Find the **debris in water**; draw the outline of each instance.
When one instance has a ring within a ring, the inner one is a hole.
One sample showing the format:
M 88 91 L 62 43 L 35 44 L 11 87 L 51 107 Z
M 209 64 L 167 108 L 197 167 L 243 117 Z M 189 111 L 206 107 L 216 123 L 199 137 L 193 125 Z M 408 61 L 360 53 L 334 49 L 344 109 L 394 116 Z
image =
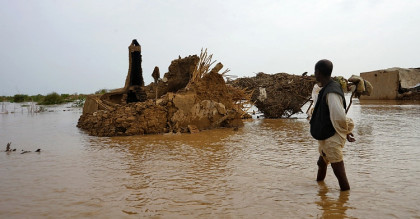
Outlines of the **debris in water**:
M 254 77 L 234 79 L 231 83 L 233 86 L 248 90 L 253 92 L 251 100 L 259 110 L 263 113 L 265 118 L 280 118 L 285 117 L 287 118 L 296 113 L 301 112 L 301 107 L 308 101 L 309 101 L 312 89 L 317 80 L 312 76 L 291 75 L 286 73 L 268 74 L 260 72 Z
M 7 143 L 5 152 L 7 152 L 11 151 L 10 147 L 11 143 L 10 141 L 9 143 Z
M 22 150 L 21 154 L 23 154 L 31 152 L 31 151 Z

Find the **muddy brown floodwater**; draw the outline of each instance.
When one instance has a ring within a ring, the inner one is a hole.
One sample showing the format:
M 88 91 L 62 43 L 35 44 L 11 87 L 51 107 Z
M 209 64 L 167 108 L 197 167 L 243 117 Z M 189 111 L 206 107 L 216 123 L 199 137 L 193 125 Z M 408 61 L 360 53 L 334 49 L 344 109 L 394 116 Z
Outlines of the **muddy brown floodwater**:
M 221 218 L 320 218 L 324 217 L 341 218 L 420 218 L 420 103 L 387 101 L 377 102 L 360 102 L 356 100 L 349 113 L 356 123 L 354 134 L 357 139 L 356 143 L 347 143 L 344 149 L 344 155 L 351 191 L 341 193 L 330 166 L 325 182 L 318 184 L 315 180 L 317 168 L 317 144 L 310 136 L 308 122 L 302 114 L 294 119 L 265 120 L 256 119 L 245 122 L 245 126 L 236 131 L 232 129 L 223 129 L 204 131 L 197 134 L 139 136 L 129 137 L 92 137 L 75 127 L 81 113 L 81 109 L 70 109 L 63 106 L 48 108 L 53 111 L 33 115 L 17 109 L 15 113 L 0 114 L 0 218 Z M 17 152 L 2 152 L 10 141 Z M 22 149 L 33 151 L 40 147 L 42 152 L 19 153 Z

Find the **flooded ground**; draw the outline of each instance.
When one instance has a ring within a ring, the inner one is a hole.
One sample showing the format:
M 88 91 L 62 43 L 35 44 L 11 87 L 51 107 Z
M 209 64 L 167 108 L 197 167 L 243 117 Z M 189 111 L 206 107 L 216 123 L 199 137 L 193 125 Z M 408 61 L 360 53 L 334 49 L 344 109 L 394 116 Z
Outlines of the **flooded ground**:
M 310 137 L 308 122 L 303 114 L 294 119 L 265 120 L 261 119 L 248 120 L 238 131 L 227 129 L 204 131 L 197 134 L 167 135 L 102 138 L 89 136 L 75 126 L 82 110 L 63 106 L 48 108 L 51 112 L 30 114 L 13 106 L 15 113 L 0 114 L 0 150 L 5 151 L 6 143 L 11 141 L 17 152 L 0 152 L 0 218 L 141 218 L 145 217 L 162 218 L 282 218 L 420 218 L 420 123 L 420 107 L 419 103 L 389 101 L 360 103 L 356 99 L 349 112 L 356 124 L 354 132 L 357 142 L 347 143 L 344 149 L 344 155 L 351 191 L 341 193 L 330 166 L 325 182 L 318 184 L 315 180 L 317 168 L 317 142 Z M 20 154 L 21 149 L 33 151 L 39 148 L 43 151 Z

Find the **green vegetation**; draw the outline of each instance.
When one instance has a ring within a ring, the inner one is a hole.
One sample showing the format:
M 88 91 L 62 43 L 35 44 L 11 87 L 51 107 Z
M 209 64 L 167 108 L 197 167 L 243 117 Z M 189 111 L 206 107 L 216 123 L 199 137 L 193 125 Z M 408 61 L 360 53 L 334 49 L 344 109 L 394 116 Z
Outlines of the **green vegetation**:
M 39 104 L 42 105 L 47 105 L 60 104 L 65 102 L 65 101 L 62 96 L 61 96 L 55 92 L 52 93 L 48 94 L 47 94 Z
M 37 103 L 43 100 L 44 96 L 40 94 L 37 95 L 31 96 L 30 95 L 30 100 L 27 102 L 37 102 Z
M 61 96 L 60 94 L 61 98 L 66 99 L 70 97 L 70 95 L 68 94 L 61 94 Z M 55 92 L 54 91 L 54 93 L 55 93 Z
M 53 93 L 50 93 L 45 96 L 40 94 L 31 96 L 23 94 L 17 94 L 13 96 L 0 96 L 0 102 L 12 102 L 19 103 L 30 102 L 34 102 L 40 105 L 46 105 L 61 104 L 65 103 L 74 102 L 73 106 L 75 107 L 79 107 L 83 106 L 85 100 L 87 95 L 74 93 L 76 94 L 59 94 L 55 92 L 51 92 Z M 105 91 L 107 90 L 105 89 L 101 89 Z
M 96 90 L 95 94 L 104 94 L 109 92 L 109 90 L 107 89 L 101 89 L 97 91 Z
M 19 103 L 24 102 L 26 101 L 24 100 L 28 98 L 28 95 L 18 94 L 17 94 L 13 96 L 13 102 Z

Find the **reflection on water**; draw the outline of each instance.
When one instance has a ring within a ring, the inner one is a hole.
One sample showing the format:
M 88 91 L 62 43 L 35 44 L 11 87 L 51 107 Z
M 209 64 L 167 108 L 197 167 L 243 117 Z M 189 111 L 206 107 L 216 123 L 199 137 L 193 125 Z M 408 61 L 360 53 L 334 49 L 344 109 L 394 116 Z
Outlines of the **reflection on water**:
M 230 129 L 207 130 L 196 134 L 164 135 L 101 138 L 89 136 L 75 127 L 81 110 L 56 107 L 51 112 L 31 115 L 23 113 L 0 115 L 0 150 L 11 140 L 13 148 L 33 151 L 41 147 L 42 152 L 25 154 L 0 152 L 0 218 L 54 218 L 59 217 L 84 218 L 88 217 L 103 218 L 139 217 L 190 218 L 276 218 L 280 217 L 305 218 L 359 218 L 418 217 L 420 213 L 419 189 L 417 183 L 420 179 L 420 151 L 419 144 L 420 104 L 406 102 L 361 102 L 355 100 L 348 114 L 357 123 L 354 132 L 358 141 L 346 144 L 344 151 L 346 170 L 352 190 L 348 192 L 341 192 L 330 167 L 325 182 L 319 184 L 315 181 L 318 155 L 316 142 L 310 137 L 308 121 L 302 115 L 294 119 L 264 120 L 249 120 L 237 131 Z
M 350 191 L 339 192 L 338 198 L 334 198 L 329 196 L 329 189 L 326 185 L 325 182 L 318 182 L 319 186 L 318 197 L 319 195 L 320 200 L 315 202 L 319 207 L 320 210 L 322 210 L 322 214 L 317 216 L 320 218 L 347 218 L 346 211 L 350 208 L 347 203 L 349 199 Z

